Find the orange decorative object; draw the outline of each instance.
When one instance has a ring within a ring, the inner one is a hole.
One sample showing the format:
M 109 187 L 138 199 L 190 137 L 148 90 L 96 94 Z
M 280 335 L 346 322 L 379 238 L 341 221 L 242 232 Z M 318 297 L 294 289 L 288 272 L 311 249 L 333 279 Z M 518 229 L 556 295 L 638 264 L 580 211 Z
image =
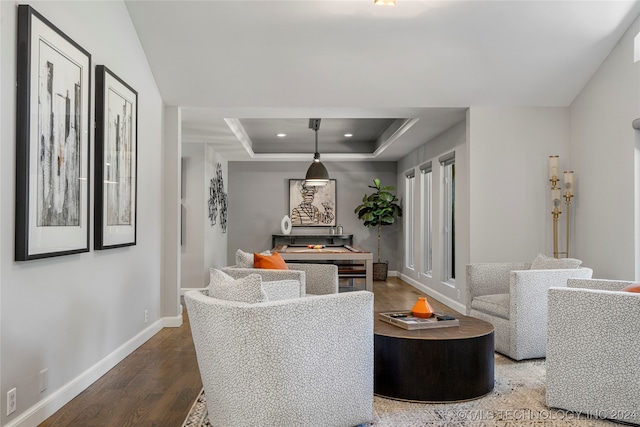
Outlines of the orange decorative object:
M 412 309 L 412 314 L 416 317 L 425 318 L 429 318 L 434 312 L 433 308 L 430 305 L 425 297 L 419 297 L 418 300 Z

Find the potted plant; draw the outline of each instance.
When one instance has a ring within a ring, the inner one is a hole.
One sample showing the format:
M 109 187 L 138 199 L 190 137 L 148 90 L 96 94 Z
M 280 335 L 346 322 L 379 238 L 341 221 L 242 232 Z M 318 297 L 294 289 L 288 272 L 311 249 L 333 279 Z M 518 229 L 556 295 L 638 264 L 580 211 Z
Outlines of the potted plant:
M 402 208 L 396 203 L 398 200 L 396 196 L 390 192 L 396 189 L 392 186 L 387 186 L 381 187 L 381 183 L 379 179 L 373 179 L 374 186 L 369 185 L 368 187 L 376 190 L 374 193 L 364 196 L 360 205 L 356 207 L 354 211 L 357 215 L 359 219 L 363 221 L 366 227 L 377 227 L 378 237 L 377 263 L 374 263 L 374 280 L 387 280 L 388 262 L 381 262 L 381 227 L 394 224 L 395 218 L 402 216 Z

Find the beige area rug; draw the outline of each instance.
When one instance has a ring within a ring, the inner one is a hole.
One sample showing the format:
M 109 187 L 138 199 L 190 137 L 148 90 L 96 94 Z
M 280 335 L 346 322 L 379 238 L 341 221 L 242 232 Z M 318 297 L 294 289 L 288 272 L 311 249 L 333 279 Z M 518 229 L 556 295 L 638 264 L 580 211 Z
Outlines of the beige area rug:
M 620 426 L 620 424 L 605 420 L 590 418 L 586 416 L 547 407 L 545 403 L 545 363 L 544 359 L 515 362 L 501 355 L 495 354 L 495 387 L 491 393 L 481 398 L 465 402 L 445 404 L 428 404 L 404 402 L 374 396 L 374 420 L 371 426 L 380 427 L 458 427 L 547 427 L 551 426 L 592 427 Z M 182 427 L 214 427 L 208 423 L 205 395 L 201 392 Z

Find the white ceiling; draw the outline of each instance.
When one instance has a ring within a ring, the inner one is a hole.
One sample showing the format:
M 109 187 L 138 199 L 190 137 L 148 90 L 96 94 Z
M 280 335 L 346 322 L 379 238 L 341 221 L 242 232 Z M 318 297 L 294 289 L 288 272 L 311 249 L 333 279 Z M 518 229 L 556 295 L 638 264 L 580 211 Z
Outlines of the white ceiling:
M 568 106 L 640 12 L 640 1 L 553 0 L 465 1 L 398 0 L 395 7 L 373 6 L 373 0 L 203 1 L 125 1 L 165 103 L 183 107 L 183 142 L 215 142 L 217 151 L 230 160 L 265 159 L 295 159 L 300 157 L 252 152 L 252 141 L 239 141 L 224 118 L 242 124 L 244 119 L 270 119 L 274 126 L 261 126 L 269 133 L 280 126 L 279 120 L 323 118 L 319 134 L 323 159 L 344 160 L 354 158 L 353 153 L 325 153 L 322 149 L 322 128 L 330 119 L 419 118 L 413 125 L 378 154 L 360 155 L 362 159 L 396 160 L 463 119 L 466 107 L 481 105 L 532 106 Z M 313 151 L 314 131 L 308 130 L 309 153 Z M 264 138 L 254 132 L 250 139 Z

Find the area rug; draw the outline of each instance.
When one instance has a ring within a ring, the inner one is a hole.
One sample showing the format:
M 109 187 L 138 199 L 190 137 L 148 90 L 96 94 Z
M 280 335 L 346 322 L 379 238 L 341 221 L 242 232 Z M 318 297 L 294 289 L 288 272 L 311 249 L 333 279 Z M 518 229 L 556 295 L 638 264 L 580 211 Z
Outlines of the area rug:
M 560 410 L 548 408 L 545 404 L 545 360 L 540 359 L 516 362 L 496 353 L 495 358 L 495 387 L 491 393 L 481 398 L 465 402 L 445 404 L 430 404 L 403 402 L 374 396 L 374 419 L 370 426 L 383 427 L 542 427 L 556 426 L 581 427 L 621 426 L 620 424 Z M 206 398 L 203 391 L 198 397 L 182 427 L 220 427 L 209 424 L 207 416 Z

